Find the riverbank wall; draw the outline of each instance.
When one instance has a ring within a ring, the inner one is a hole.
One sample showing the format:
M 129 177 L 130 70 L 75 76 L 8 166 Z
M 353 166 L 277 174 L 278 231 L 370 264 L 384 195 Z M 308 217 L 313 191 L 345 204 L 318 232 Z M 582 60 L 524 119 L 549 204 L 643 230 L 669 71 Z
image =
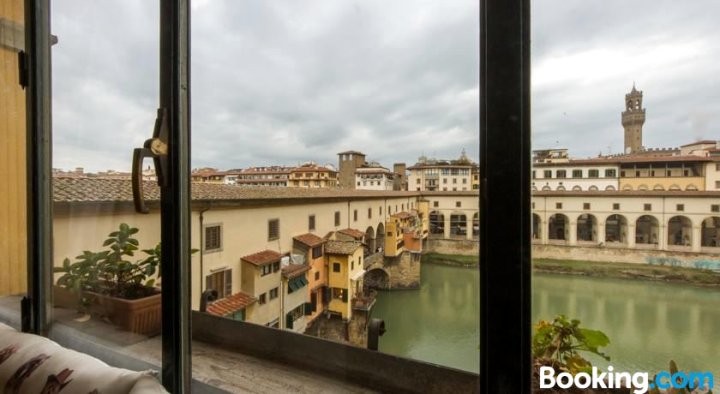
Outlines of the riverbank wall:
M 628 263 L 638 264 L 672 266 L 708 269 L 720 271 L 720 254 L 716 254 L 670 251 L 629 249 L 592 246 L 539 245 L 535 243 L 532 247 L 532 259 L 574 260 L 598 262 Z
M 427 253 L 450 254 L 471 256 L 475 256 L 479 254 L 479 240 L 455 239 L 431 239 L 427 239 L 426 244 L 423 251 Z

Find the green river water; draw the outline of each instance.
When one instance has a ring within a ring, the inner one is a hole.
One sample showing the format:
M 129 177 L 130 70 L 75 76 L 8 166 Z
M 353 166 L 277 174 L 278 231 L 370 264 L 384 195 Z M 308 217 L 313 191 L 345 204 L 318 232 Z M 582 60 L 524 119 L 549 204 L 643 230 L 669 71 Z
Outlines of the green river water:
M 582 326 L 602 330 L 609 336 L 611 343 L 604 351 L 612 358 L 610 363 L 598 358 L 590 358 L 596 365 L 604 367 L 610 364 L 616 368 L 634 371 L 654 371 L 666 369 L 669 360 L 674 359 L 681 369 L 708 371 L 720 374 L 720 290 L 652 282 L 551 275 L 533 275 L 533 321 L 551 318 L 560 313 L 581 320 Z M 372 315 L 385 320 L 387 331 L 380 339 L 380 351 L 475 372 L 479 370 L 479 271 L 472 269 L 426 264 L 422 268 L 421 290 L 380 292 Z

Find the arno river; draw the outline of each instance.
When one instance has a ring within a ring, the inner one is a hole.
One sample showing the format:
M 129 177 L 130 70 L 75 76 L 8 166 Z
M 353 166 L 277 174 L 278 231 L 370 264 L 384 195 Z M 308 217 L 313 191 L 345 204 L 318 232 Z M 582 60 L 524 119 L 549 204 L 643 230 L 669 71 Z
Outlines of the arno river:
M 720 290 L 652 282 L 549 275 L 533 275 L 533 321 L 551 318 L 560 313 L 581 320 L 583 326 L 604 331 L 612 342 L 605 350 L 615 368 L 654 372 L 666 368 L 669 360 L 674 359 L 681 369 L 711 371 L 720 375 Z M 385 319 L 387 331 L 380 339 L 380 351 L 477 372 L 479 360 L 479 275 L 478 270 L 425 264 L 422 268 L 422 285 L 420 290 L 380 292 L 372 316 Z M 603 359 L 591 358 L 596 365 L 605 367 L 607 363 Z

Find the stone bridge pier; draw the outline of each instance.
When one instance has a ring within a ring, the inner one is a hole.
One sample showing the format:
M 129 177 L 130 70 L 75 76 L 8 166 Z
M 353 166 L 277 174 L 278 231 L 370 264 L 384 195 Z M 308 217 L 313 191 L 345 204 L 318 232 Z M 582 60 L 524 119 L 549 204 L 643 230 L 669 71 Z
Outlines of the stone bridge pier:
M 420 286 L 421 258 L 421 254 L 404 251 L 398 256 L 394 257 L 380 256 L 369 261 L 366 259 L 364 282 L 365 286 L 371 288 L 392 290 L 401 289 L 418 289 Z

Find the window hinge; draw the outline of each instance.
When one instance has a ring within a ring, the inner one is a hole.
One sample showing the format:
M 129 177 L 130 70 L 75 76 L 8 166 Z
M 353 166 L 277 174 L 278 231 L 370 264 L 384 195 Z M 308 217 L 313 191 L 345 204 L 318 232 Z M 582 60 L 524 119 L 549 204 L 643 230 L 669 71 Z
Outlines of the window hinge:
M 19 83 L 24 90 L 28 85 L 29 75 L 28 62 L 28 58 L 27 54 L 23 51 L 18 51 L 18 69 Z

